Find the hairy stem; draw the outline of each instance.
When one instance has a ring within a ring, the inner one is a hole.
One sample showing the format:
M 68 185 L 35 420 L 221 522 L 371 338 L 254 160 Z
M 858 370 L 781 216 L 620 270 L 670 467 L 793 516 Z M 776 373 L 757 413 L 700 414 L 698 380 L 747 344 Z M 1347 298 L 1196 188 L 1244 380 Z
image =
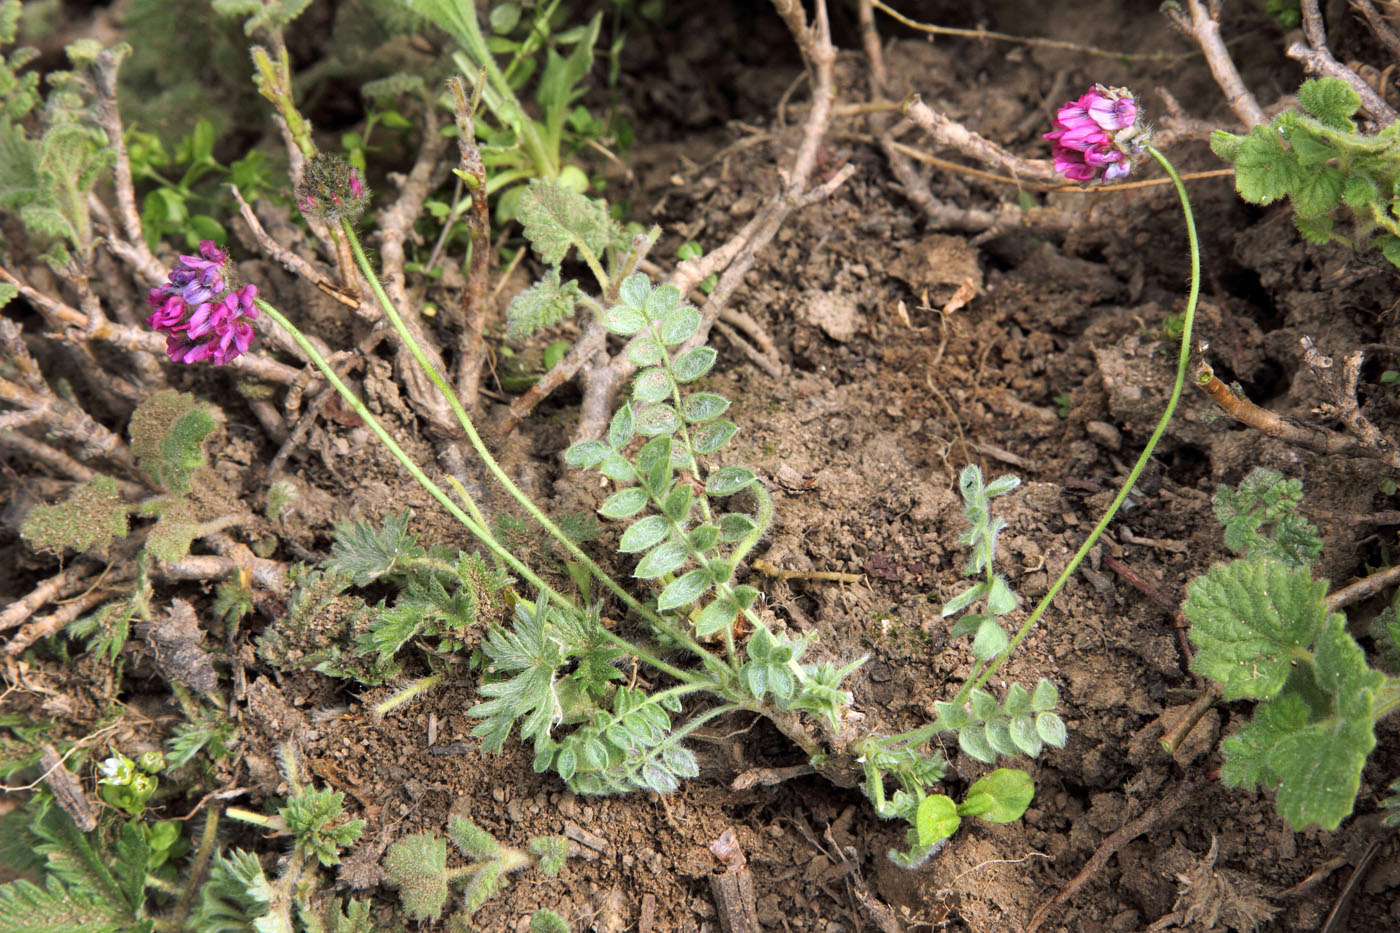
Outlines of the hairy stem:
M 976 677 L 968 681 L 958 693 L 954 702 L 965 703 L 972 690 L 982 686 L 999 668 L 1025 638 L 1101 536 L 1131 491 L 1163 435 L 1179 401 L 1185 382 L 1190 359 L 1192 330 L 1200 289 L 1200 248 L 1192 209 L 1184 184 L 1173 166 L 1159 150 L 1150 145 L 1145 148 L 1162 166 L 1172 180 L 1179 195 L 1188 237 L 1191 272 L 1190 286 L 1186 307 L 1182 316 L 1182 329 L 1176 376 L 1170 396 L 1162 416 L 1124 484 L 1102 517 L 1060 575 L 1039 602 L 1004 650 Z

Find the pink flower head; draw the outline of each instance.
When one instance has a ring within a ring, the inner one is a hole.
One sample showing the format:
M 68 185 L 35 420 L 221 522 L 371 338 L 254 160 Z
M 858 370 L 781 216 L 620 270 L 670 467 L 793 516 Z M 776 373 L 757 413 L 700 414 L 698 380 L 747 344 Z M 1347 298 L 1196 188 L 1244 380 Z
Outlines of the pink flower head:
M 210 360 L 221 366 L 249 350 L 254 333 L 249 321 L 259 316 L 253 301 L 258 292 L 254 284 L 232 289 L 227 285 L 223 271 L 229 257 L 212 241 L 201 241 L 198 256 L 181 256 L 165 285 L 151 290 L 147 300 L 154 310 L 146 319 L 149 325 L 167 336 L 167 353 L 173 361 L 187 363 Z
M 1127 89 L 1096 86 L 1079 98 L 1060 107 L 1054 120 L 1054 129 L 1043 136 L 1052 141 L 1052 155 L 1056 171 L 1075 181 L 1090 182 L 1098 178 L 1109 181 L 1124 177 L 1131 171 L 1133 159 L 1142 152 L 1145 129 L 1138 124 L 1138 103 Z

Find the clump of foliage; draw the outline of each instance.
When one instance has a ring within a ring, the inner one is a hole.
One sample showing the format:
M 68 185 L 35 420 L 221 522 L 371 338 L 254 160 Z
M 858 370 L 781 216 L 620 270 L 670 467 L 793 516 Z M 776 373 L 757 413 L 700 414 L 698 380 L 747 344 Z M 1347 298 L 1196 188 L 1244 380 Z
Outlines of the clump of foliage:
M 1346 617 L 1328 607 L 1326 581 L 1314 579 L 1309 569 L 1322 548 L 1314 527 L 1296 511 L 1302 500 L 1301 484 L 1263 468 L 1254 470 L 1234 491 L 1222 486 L 1213 502 L 1226 532 L 1226 544 L 1242 557 L 1216 565 L 1190 585 L 1183 611 L 1191 622 L 1190 637 L 1197 649 L 1191 669 L 1221 685 L 1224 700 L 1256 699 L 1252 720 L 1222 743 L 1222 781 L 1229 786 L 1260 786 L 1276 791 L 1277 812 L 1297 831 L 1312 825 L 1334 830 L 1353 809 L 1366 759 L 1376 743 L 1375 723 L 1400 708 L 1400 679 L 1368 666 L 1363 650 L 1347 629 Z
M 1210 144 L 1217 155 L 1234 165 L 1237 191 L 1247 202 L 1264 205 L 1288 197 L 1294 209 L 1294 224 L 1308 241 L 1321 244 L 1337 242 L 1359 249 L 1373 245 L 1390 261 L 1400 267 L 1400 214 L 1394 198 L 1400 179 L 1400 124 L 1391 124 L 1373 135 L 1362 135 L 1353 119 L 1362 102 L 1357 92 L 1341 79 L 1328 77 L 1305 81 L 1297 96 L 1303 111 L 1287 110 L 1243 136 L 1216 130 Z M 1343 206 L 1349 209 L 1350 223 L 1340 227 L 1334 214 Z

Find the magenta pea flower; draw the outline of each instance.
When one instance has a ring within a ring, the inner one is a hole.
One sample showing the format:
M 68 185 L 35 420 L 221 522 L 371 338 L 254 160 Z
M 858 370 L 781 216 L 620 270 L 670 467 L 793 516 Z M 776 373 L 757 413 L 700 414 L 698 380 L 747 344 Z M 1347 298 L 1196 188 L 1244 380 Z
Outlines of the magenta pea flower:
M 1071 180 L 1087 183 L 1095 180 L 1112 181 L 1129 175 L 1135 158 L 1142 153 L 1147 131 L 1138 121 L 1139 111 L 1137 101 L 1127 89 L 1096 86 L 1076 100 L 1067 102 L 1058 109 L 1054 122 L 1054 129 L 1043 136 L 1052 141 L 1052 154 L 1055 170 Z
M 167 336 L 166 351 L 172 361 L 186 363 L 209 361 L 220 366 L 247 352 L 255 334 L 249 321 L 259 317 L 253 301 L 258 291 L 254 284 L 232 289 L 226 282 L 225 267 L 229 257 L 212 241 L 201 241 L 198 256 L 181 255 L 164 286 L 151 289 L 147 301 L 155 310 L 146 318 L 148 325 Z

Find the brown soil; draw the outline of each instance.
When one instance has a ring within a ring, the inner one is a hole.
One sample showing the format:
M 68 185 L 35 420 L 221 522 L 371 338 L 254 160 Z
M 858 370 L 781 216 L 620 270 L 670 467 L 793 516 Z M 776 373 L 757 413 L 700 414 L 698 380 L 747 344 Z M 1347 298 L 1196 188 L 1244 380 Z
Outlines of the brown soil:
M 318 782 L 343 792 L 368 829 L 340 878 L 371 883 L 382 846 L 406 832 L 442 831 L 453 815 L 468 815 L 507 843 L 563 831 L 577 850 L 556 880 L 527 873 L 474 917 L 483 930 L 517 930 L 534 907 L 551 906 L 581 930 L 714 930 L 722 928 L 709 879 L 722 868 L 707 846 L 734 826 L 754 880 L 757 919 L 765 930 L 873 930 L 882 904 L 911 929 L 1017 930 L 1076 875 L 1105 838 L 1189 781 L 1200 783 L 1185 805 L 1127 844 L 1044 925 L 1046 930 L 1244 929 L 1319 930 L 1373 837 L 1383 848 L 1350 902 L 1350 931 L 1400 929 L 1400 845 L 1358 816 L 1334 832 L 1289 832 L 1267 796 L 1219 786 L 1217 739 L 1248 717 L 1248 704 L 1218 706 L 1174 759 L 1156 746 L 1164 725 L 1198 694 L 1170 615 L 1104 565 L 1116 557 L 1176 604 L 1188 582 L 1226 554 L 1208 496 L 1260 464 L 1302 479 L 1327 546 L 1320 569 L 1338 586 L 1383 560 L 1394 534 L 1358 518 L 1394 507 L 1375 461 L 1317 457 L 1222 420 L 1203 396 L 1189 393 L 1131 503 L 993 686 L 1050 679 L 1060 687 L 1069 745 L 1020 763 L 1036 778 L 1037 798 L 1023 821 L 1001 826 L 972 821 L 920 871 L 901 872 L 884 857 L 903 831 L 879 822 L 862 796 L 811 776 L 736 793 L 728 784 L 743 769 L 797 763 L 799 753 L 773 728 L 741 718 L 712 725 L 695 745 L 705 770 L 675 794 L 576 799 L 514 740 L 500 757 L 483 756 L 466 712 L 477 696 L 471 672 L 378 720 L 366 708 L 391 690 L 348 691 L 329 677 L 271 670 L 244 650 L 249 687 L 237 709 L 245 740 L 222 776 L 249 789 L 248 805 L 280 790 L 273 748 L 295 733 Z M 1169 392 L 1176 350 L 1162 335 L 1163 319 L 1184 307 L 1187 263 L 1178 205 L 1170 188 L 1051 197 L 1088 215 L 1069 235 L 1026 227 L 974 244 L 971 235 L 928 231 L 854 118 L 840 120 L 827 144 L 830 167 L 850 160 L 860 170 L 831 200 L 799 213 L 760 260 L 735 302 L 774 336 L 787 374 L 775 380 L 721 348 L 714 387 L 737 401 L 738 455 L 774 490 L 778 515 L 760 556 L 785 569 L 863 573 L 861 584 L 760 581 L 773 625 L 817 634 L 822 657 L 871 656 L 854 683 L 857 708 L 880 729 L 912 728 L 955 692 L 971 666 L 966 644 L 950 640 L 939 606 L 963 585 L 956 473 L 967 462 L 1026 480 L 1001 506 L 1003 570 L 1028 606 L 1041 596 L 1102 512 L 1152 429 Z M 609 191 L 631 199 L 635 219 L 664 226 L 660 257 L 688 238 L 719 244 L 774 190 L 804 104 L 799 90 L 781 125 L 771 107 L 798 74 L 779 24 L 766 11 L 676 12 L 671 30 L 633 43 L 627 70 L 640 143 L 628 159 L 639 180 Z M 1301 361 L 1300 337 L 1337 356 L 1366 344 L 1398 345 L 1393 273 L 1341 249 L 1305 246 L 1282 210 L 1248 209 L 1223 178 L 1191 185 L 1203 242 L 1205 288 L 1198 327 L 1218 370 L 1270 409 L 1307 419 L 1321 400 Z M 1035 152 L 1047 109 L 1092 81 L 1149 91 L 1164 86 L 1195 116 L 1230 119 L 1199 57 L 1139 65 L 1006 44 L 902 38 L 887 49 L 891 80 L 1016 151 Z M 323 421 L 291 469 L 304 491 L 297 511 L 276 530 L 280 558 L 326 554 L 333 521 L 413 509 L 421 540 L 468 547 L 462 534 L 359 428 Z M 985 3 L 977 20 L 989 28 L 1135 51 L 1184 50 L 1146 4 L 1080 3 L 1072 18 L 1034 3 Z M 578 414 L 567 391 L 543 406 L 501 453 L 512 472 L 556 514 L 596 508 L 605 490 L 560 465 L 559 452 Z M 255 507 L 266 485 L 258 465 L 268 445 L 225 380 L 201 378 L 197 388 L 233 414 L 216 470 Z M 32 670 L 54 694 L 46 708 L 62 727 L 82 735 L 107 700 L 96 664 Z M 124 735 L 136 745 L 154 743 L 176 714 L 150 664 L 134 660 L 121 699 L 150 717 Z M 1274 29 L 1235 52 L 1263 101 L 1301 79 Z M 1400 744 L 1391 720 L 1366 771 L 1356 812 L 1371 813 L 1400 765 Z M 939 171 L 932 190 L 948 201 L 989 206 L 1015 191 Z M 433 463 L 433 445 L 386 389 L 378 399 L 409 451 Z M 840 60 L 840 102 L 865 99 L 864 59 L 850 51 Z M 1371 379 L 1366 413 L 1383 429 L 1395 423 L 1395 395 Z M 955 790 L 986 770 L 951 746 L 949 779 Z M 1218 167 L 1203 143 L 1171 152 L 1183 170 Z M 980 291 L 964 309 L 939 311 L 968 275 Z M 929 21 L 971 25 L 950 7 L 909 12 Z M 843 48 L 858 48 L 854 24 L 837 21 Z M 589 546 L 606 560 L 614 532 Z M 170 595 L 208 602 L 196 588 Z

